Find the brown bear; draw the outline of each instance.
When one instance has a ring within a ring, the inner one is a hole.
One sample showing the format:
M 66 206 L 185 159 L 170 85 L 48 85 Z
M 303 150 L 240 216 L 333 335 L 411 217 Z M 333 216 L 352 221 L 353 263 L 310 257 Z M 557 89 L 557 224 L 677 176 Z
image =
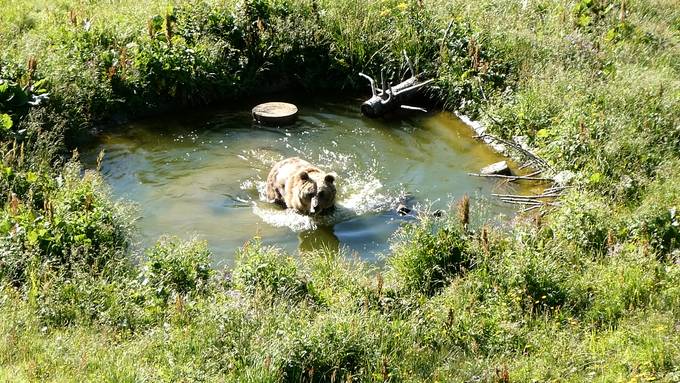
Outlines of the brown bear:
M 277 203 L 293 209 L 302 214 L 313 215 L 319 214 L 332 208 L 334 204 L 336 193 L 335 183 L 336 173 L 326 173 L 308 162 L 297 157 L 291 157 L 278 162 L 274 165 L 267 178 L 267 187 L 266 191 L 269 202 Z

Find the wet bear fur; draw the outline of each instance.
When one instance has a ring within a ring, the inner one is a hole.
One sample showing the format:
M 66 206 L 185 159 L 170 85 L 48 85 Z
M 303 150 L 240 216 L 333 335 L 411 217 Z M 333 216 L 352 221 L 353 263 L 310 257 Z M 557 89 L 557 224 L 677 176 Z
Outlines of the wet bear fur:
M 336 194 L 335 182 L 336 174 L 325 172 L 306 161 L 297 157 L 291 157 L 278 162 L 274 165 L 267 178 L 267 188 L 266 192 L 269 202 L 276 203 L 295 210 L 299 213 L 309 215 L 320 214 L 333 208 Z

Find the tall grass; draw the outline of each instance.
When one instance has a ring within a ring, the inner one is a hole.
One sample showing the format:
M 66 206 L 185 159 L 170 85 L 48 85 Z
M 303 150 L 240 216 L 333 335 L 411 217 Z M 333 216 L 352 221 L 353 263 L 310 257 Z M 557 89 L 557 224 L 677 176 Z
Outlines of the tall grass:
M 87 281 L 74 277 L 68 282 L 50 279 L 53 285 L 42 288 L 53 300 L 39 302 L 49 309 L 69 312 L 78 320 L 64 323 L 36 313 L 35 308 L 21 296 L 21 289 L 4 286 L 1 310 L 4 318 L 2 348 L 1 372 L 29 380 L 62 379 L 71 381 L 103 376 L 111 380 L 201 380 L 334 381 L 469 380 L 502 381 L 506 373 L 511 380 L 584 380 L 651 379 L 675 381 L 679 359 L 676 325 L 680 297 L 678 269 L 629 246 L 610 257 L 576 263 L 559 253 L 541 252 L 540 245 L 505 241 L 501 233 L 491 232 L 488 255 L 478 257 L 475 267 L 464 274 L 455 275 L 431 297 L 424 296 L 408 279 L 388 279 L 383 285 L 382 278 L 361 262 L 333 253 L 314 253 L 298 259 L 281 257 L 256 243 L 249 244 L 236 263 L 233 276 L 216 273 L 205 282 L 209 290 L 182 290 L 177 286 L 200 286 L 193 283 L 162 282 L 178 294 L 166 295 L 156 282 L 144 282 L 163 257 L 151 256 L 136 278 L 133 273 L 110 281 L 92 274 Z M 436 270 L 437 257 L 429 261 L 426 256 L 437 250 L 437 244 L 423 244 L 420 248 L 431 270 Z M 154 253 L 169 254 L 185 245 L 168 242 L 156 246 Z M 73 283 L 75 291 L 88 291 L 86 296 L 62 295 L 62 291 Z M 110 321 L 115 313 L 127 314 L 130 326 Z M 99 305 L 94 317 L 87 303 L 102 299 L 110 305 Z M 304 281 L 307 298 L 301 299 L 298 281 Z M 480 245 L 468 238 L 466 245 L 475 248 Z M 516 236 L 532 228 L 517 227 Z M 197 266 L 187 263 L 181 270 L 193 270 Z M 428 280 L 422 282 L 421 289 L 428 288 Z M 192 275 L 181 271 L 172 275 Z
M 387 81 L 395 83 L 402 79 L 407 68 L 402 52 L 410 54 L 418 71 L 434 77 L 442 64 L 441 79 L 445 97 L 454 102 L 479 100 L 473 86 L 481 84 L 489 91 L 502 86 L 509 70 L 493 49 L 479 45 L 466 21 L 456 20 L 447 26 L 449 17 L 442 9 L 417 2 L 326 2 L 245 0 L 237 2 L 203 0 L 179 3 L 161 1 L 100 3 L 85 6 L 66 1 L 57 3 L 37 1 L 11 2 L 5 7 L 0 25 L 0 36 L 3 49 L 0 58 L 0 77 L 22 86 L 40 81 L 40 93 L 49 92 L 47 108 L 67 121 L 67 137 L 81 133 L 89 126 L 153 111 L 157 112 L 174 105 L 190 106 L 257 93 L 299 88 L 309 91 L 362 89 L 367 86 L 356 74 L 362 71 L 378 77 L 384 68 Z M 10 110 L 16 130 L 24 114 L 17 110 Z
M 92 2 L 0 1 L 0 202 L 0 380 L 7 381 L 564 381 L 680 381 L 680 184 L 677 176 L 680 135 L 680 8 L 668 0 L 589 1 L 341 1 L 128 1 Z M 424 217 L 400 229 L 383 269 L 343 253 L 321 252 L 292 257 L 254 240 L 240 250 L 233 270 L 210 270 L 210 254 L 204 243 L 166 238 L 142 254 L 131 253 L 133 214 L 126 205 L 114 201 L 97 172 L 82 170 L 75 156 L 65 161 L 74 137 L 96 125 L 177 105 L 190 106 L 267 90 L 301 87 L 311 92 L 360 89 L 366 86 L 355 74 L 362 71 L 397 81 L 403 73 L 402 51 L 407 51 L 419 71 L 437 79 L 437 95 L 447 107 L 475 115 L 502 137 L 526 136 L 527 142 L 558 170 L 572 170 L 576 176 L 558 209 L 530 219 L 517 218 L 510 229 L 498 230 L 489 225 L 477 232 L 466 225 L 476 217 L 469 201 L 440 218 Z

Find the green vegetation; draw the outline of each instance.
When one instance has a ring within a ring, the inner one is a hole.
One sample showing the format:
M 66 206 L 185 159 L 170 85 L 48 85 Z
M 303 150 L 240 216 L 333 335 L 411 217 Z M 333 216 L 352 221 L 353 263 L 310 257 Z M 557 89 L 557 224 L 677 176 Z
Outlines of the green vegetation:
M 201 0 L 177 3 L 158 0 L 95 2 L 24 0 L 0 0 L 0 317 L 0 380 L 7 381 L 588 381 L 617 382 L 680 381 L 680 132 L 680 8 L 674 0 L 391 1 Z M 254 240 L 240 250 L 233 270 L 211 270 L 205 243 L 164 238 L 144 254 L 132 253 L 131 208 L 113 200 L 97 171 L 83 171 L 75 154 L 66 159 L 83 134 L 141 114 L 296 87 L 310 92 L 367 89 L 357 72 L 378 74 L 383 66 L 394 81 L 404 69 L 400 54 L 405 49 L 419 70 L 435 77 L 444 106 L 478 116 L 495 133 L 507 138 L 521 134 L 554 168 L 575 171 L 574 185 L 551 213 L 518 219 L 511 230 L 468 229 L 467 218 L 425 218 L 400 230 L 383 270 L 345 255 L 321 252 L 291 258 Z

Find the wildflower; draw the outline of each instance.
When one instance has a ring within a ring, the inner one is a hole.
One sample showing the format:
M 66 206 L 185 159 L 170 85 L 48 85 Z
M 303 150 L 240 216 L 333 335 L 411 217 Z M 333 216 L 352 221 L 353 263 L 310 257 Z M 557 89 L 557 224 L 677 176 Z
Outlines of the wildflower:
M 400 11 L 405 12 L 408 8 L 408 4 L 406 2 L 402 2 L 398 4 L 397 7 Z

